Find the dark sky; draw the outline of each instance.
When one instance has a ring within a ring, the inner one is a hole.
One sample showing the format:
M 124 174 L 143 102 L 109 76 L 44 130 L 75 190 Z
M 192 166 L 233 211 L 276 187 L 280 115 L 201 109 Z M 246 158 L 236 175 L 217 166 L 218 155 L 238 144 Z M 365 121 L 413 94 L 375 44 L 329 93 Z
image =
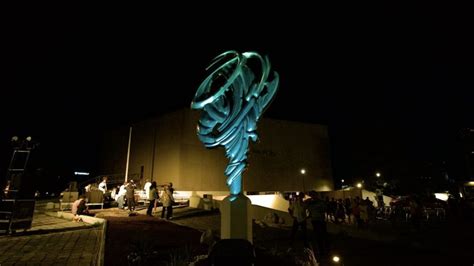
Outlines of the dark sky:
M 280 90 L 265 116 L 277 118 L 327 124 L 330 128 L 334 173 L 337 178 L 357 178 L 380 170 L 395 176 L 418 171 L 419 166 L 434 161 L 453 160 L 453 146 L 460 129 L 464 127 L 474 127 L 473 52 L 467 15 L 462 13 L 462 7 L 386 6 L 376 10 L 365 7 L 290 6 L 256 7 L 234 6 L 212 11 L 206 7 L 181 3 L 173 7 L 83 6 L 65 5 L 22 7 L 6 21 L 7 46 L 2 49 L 2 71 L 0 148 L 3 168 L 9 156 L 7 145 L 12 134 L 31 135 L 41 142 L 41 159 L 45 166 L 63 173 L 71 173 L 72 169 L 94 169 L 99 138 L 105 129 L 123 125 L 177 108 L 188 107 L 199 83 L 204 76 L 204 69 L 214 56 L 229 49 L 244 51 L 253 50 L 269 56 L 274 69 L 279 72 L 281 80 Z

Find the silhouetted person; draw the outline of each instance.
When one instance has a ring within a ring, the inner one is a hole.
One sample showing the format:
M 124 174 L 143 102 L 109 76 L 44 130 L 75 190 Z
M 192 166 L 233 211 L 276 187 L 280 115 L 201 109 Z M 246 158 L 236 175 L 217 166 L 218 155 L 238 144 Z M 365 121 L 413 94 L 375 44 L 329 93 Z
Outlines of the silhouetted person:
M 131 182 L 130 182 L 125 186 L 126 192 L 127 204 L 129 211 L 134 211 L 135 209 L 135 187 L 133 183 Z M 131 181 L 133 181 L 132 179 Z
M 327 227 L 325 219 L 325 214 L 327 210 L 326 203 L 320 199 L 318 193 L 315 191 L 310 191 L 309 194 L 311 198 L 307 203 L 307 207 L 309 211 L 314 233 L 317 246 L 317 250 L 320 256 L 324 256 L 328 254 L 329 250 L 329 242 L 328 238 Z
M 308 217 L 307 216 L 307 209 L 305 204 L 303 201 L 305 194 L 301 192 L 297 197 L 293 203 L 290 202 L 289 213 L 293 218 L 293 224 L 291 233 L 290 238 L 290 245 L 293 246 L 294 239 L 296 234 L 299 227 L 301 227 L 303 235 L 303 239 L 305 247 L 308 247 L 307 236 L 306 237 L 307 233 L 306 221 Z

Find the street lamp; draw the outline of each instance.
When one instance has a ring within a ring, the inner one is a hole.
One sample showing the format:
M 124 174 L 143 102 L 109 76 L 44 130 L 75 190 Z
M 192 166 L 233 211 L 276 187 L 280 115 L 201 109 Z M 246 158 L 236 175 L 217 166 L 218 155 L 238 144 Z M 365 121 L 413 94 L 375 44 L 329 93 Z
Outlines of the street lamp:
M 381 175 L 381 173 L 380 172 L 376 172 L 376 177 L 380 177 Z
M 24 139 L 20 141 L 20 138 L 17 136 L 13 136 L 11 139 L 11 143 L 14 150 L 31 150 L 35 148 L 38 144 L 38 143 L 32 141 L 32 137 L 30 136 L 29 136 Z
M 345 184 L 345 180 L 343 179 L 341 179 L 341 188 L 344 189 L 348 186 L 346 185 Z
M 357 183 L 356 187 L 357 185 L 357 188 L 362 188 L 362 183 Z
M 306 171 L 304 168 L 300 170 L 300 172 L 302 175 L 303 188 L 303 192 L 307 191 L 305 189 L 305 180 L 304 176 L 306 172 Z
M 13 150 L 8 170 L 10 174 L 21 172 L 23 172 L 26 168 L 30 154 L 31 150 L 35 148 L 39 144 L 31 142 L 33 137 L 29 136 L 21 140 L 18 136 L 13 136 L 11 139 L 11 143 Z
M 332 256 L 332 260 L 333 264 L 338 265 L 344 265 L 344 263 L 342 259 L 342 258 L 337 255 L 333 255 L 335 256 Z

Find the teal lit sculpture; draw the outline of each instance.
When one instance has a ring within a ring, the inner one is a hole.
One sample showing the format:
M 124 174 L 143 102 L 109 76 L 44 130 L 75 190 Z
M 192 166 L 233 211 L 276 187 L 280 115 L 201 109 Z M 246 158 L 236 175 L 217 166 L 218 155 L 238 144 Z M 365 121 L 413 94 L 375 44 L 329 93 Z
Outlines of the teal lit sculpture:
M 257 140 L 256 125 L 259 118 L 274 97 L 279 83 L 279 75 L 273 71 L 273 77 L 269 81 L 270 69 L 270 64 L 267 57 L 263 57 L 255 52 L 247 52 L 240 54 L 235 51 L 228 51 L 216 57 L 207 69 L 209 76 L 201 83 L 191 104 L 191 108 L 202 110 L 197 130 L 199 138 L 207 148 L 214 148 L 220 146 L 224 146 L 229 163 L 225 169 L 226 181 L 232 195 L 237 195 L 242 192 L 242 173 L 245 169 L 247 164 L 247 155 L 249 147 L 249 139 L 255 142 Z

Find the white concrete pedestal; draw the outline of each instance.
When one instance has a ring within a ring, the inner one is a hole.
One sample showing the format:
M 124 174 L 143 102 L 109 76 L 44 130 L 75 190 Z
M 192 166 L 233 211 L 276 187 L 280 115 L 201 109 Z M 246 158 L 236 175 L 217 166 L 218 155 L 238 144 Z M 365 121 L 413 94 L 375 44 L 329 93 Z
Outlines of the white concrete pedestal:
M 223 199 L 221 203 L 220 209 L 221 215 L 221 239 L 245 239 L 253 243 L 252 230 L 252 222 L 250 210 L 251 203 L 250 199 L 241 193 L 237 196 L 232 196 L 230 195 Z
M 189 206 L 193 208 L 201 208 L 202 206 L 201 199 L 202 201 L 201 197 L 200 197 L 196 195 L 192 195 L 189 200 Z

